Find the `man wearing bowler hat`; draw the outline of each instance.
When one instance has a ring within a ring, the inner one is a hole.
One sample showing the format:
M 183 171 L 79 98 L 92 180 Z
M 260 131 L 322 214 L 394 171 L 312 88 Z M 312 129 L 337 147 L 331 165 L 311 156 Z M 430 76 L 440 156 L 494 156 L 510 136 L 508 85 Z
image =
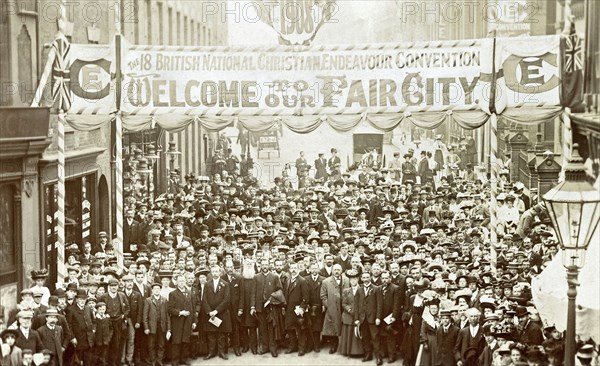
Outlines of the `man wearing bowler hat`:
M 290 348 L 286 353 L 298 352 L 298 356 L 303 356 L 306 352 L 307 343 L 306 332 L 306 328 L 309 324 L 308 319 L 309 314 L 305 314 L 309 301 L 309 288 L 306 279 L 300 276 L 298 263 L 291 263 L 289 267 L 290 279 L 283 284 L 284 290 L 284 295 L 286 300 L 285 313 L 285 327 L 290 338 Z M 295 257 L 295 261 L 301 260 L 301 258 Z
M 66 320 L 70 326 L 73 337 L 73 343 L 75 346 L 75 352 L 84 365 L 91 364 L 91 350 L 94 344 L 94 333 L 95 329 L 94 322 L 94 317 L 91 309 L 86 305 L 87 297 L 87 292 L 80 288 L 77 292 L 75 299 L 75 304 L 66 309 Z M 69 360 L 65 359 L 65 364 L 72 364 L 73 357 Z
M 63 366 L 63 352 L 67 347 L 70 341 L 64 335 L 62 327 L 57 324 L 59 312 L 55 309 L 48 309 L 45 315 L 46 319 L 46 324 L 39 328 L 38 332 L 44 348 L 54 352 L 56 357 L 52 361 L 54 365 Z
M 164 354 L 166 337 L 170 332 L 171 325 L 167 310 L 167 300 L 161 296 L 161 284 L 157 283 L 153 283 L 151 287 L 151 295 L 145 299 L 143 315 L 143 320 L 144 334 L 147 336 L 148 356 L 149 365 L 162 364 Z
M 518 328 L 520 332 L 519 336 L 520 342 L 526 345 L 540 345 L 544 342 L 543 333 L 541 327 L 536 323 L 531 320 L 529 311 L 526 307 L 522 306 L 518 306 L 516 309 L 516 315 L 519 320 L 519 324 Z
M 114 366 L 119 366 L 124 343 L 124 336 L 126 335 L 127 327 L 127 321 L 130 312 L 129 303 L 124 293 L 118 291 L 119 283 L 115 278 L 109 280 L 108 285 L 108 291 L 99 298 L 97 302 L 103 302 L 106 306 L 106 314 L 110 317 L 113 333 L 109 345 L 109 349 L 112 350 L 109 354 L 108 364 Z

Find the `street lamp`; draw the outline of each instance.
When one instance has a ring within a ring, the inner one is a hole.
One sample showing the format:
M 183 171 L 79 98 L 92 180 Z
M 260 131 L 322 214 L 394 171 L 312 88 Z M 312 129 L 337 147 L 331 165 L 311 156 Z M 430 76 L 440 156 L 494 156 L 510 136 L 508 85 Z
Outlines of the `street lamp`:
M 585 253 L 593 237 L 598 229 L 600 218 L 600 192 L 591 184 L 587 180 L 583 160 L 578 151 L 578 144 L 574 144 L 572 156 L 568 161 L 565 170 L 565 180 L 549 191 L 543 197 L 554 228 L 559 239 L 563 257 L 563 264 L 567 270 L 568 292 L 568 310 L 565 352 L 565 366 L 575 366 L 576 315 L 575 311 L 579 270 L 585 265 Z

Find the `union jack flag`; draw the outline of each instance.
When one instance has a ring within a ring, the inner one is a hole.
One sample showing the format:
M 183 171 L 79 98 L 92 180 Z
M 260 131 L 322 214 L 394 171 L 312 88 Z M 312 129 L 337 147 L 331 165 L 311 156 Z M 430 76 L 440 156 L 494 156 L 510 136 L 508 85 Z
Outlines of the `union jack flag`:
M 581 38 L 576 34 L 571 34 L 565 38 L 565 71 L 571 73 L 577 71 L 583 70 L 583 51 Z
M 52 91 L 52 96 L 54 101 L 58 96 L 58 108 L 66 112 L 70 109 L 72 100 L 70 88 L 70 44 L 64 35 L 57 37 L 53 43 L 54 48 L 56 53 L 52 69 L 52 78 L 53 82 Z

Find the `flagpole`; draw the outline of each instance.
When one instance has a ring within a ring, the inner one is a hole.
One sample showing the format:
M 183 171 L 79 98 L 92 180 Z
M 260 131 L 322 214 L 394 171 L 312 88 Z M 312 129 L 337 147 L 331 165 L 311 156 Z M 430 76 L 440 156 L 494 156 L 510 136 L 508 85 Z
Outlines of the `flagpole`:
M 115 41 L 115 95 L 116 99 L 115 134 L 115 142 L 116 146 L 115 159 L 115 184 L 116 190 L 115 194 L 116 206 L 116 243 L 115 251 L 117 255 L 117 263 L 122 269 L 123 263 L 124 244 L 123 225 L 123 159 L 122 155 L 123 151 L 123 136 L 122 115 L 120 110 L 121 88 L 121 80 L 122 76 L 121 71 L 121 18 L 120 9 L 117 8 L 115 14 L 115 26 L 116 30 Z
M 58 143 L 57 188 L 57 204 L 58 208 L 57 223 L 58 228 L 57 235 L 57 283 L 63 283 L 66 273 L 65 260 L 65 198 L 66 194 L 65 185 L 65 115 L 63 109 L 60 109 L 58 116 Z
M 41 99 L 43 95 L 44 90 L 46 87 L 50 76 L 52 71 L 52 66 L 54 62 L 56 55 L 56 50 L 52 47 L 51 47 L 48 54 L 48 58 L 37 89 L 34 98 L 32 102 L 31 107 L 39 107 Z
M 559 182 L 564 181 L 565 175 L 564 169 L 567 165 L 567 163 L 571 156 L 572 136 L 572 129 L 570 115 L 571 109 L 568 107 L 564 107 L 561 118 L 562 122 L 563 144 L 562 168 L 559 177 Z M 565 0 L 564 11 L 564 21 L 563 36 L 568 37 L 570 36 L 572 24 L 572 17 L 571 0 Z M 574 58 L 571 62 L 575 63 Z M 560 67 L 564 69 L 564 65 Z
M 64 73 L 59 81 L 62 84 L 53 86 L 53 96 L 54 100 L 58 96 L 59 111 L 58 116 L 58 134 L 57 185 L 57 203 L 58 209 L 57 224 L 58 228 L 57 237 L 57 282 L 62 283 L 66 277 L 65 252 L 66 239 L 65 228 L 65 204 L 66 192 L 65 179 L 66 175 L 65 150 L 65 127 L 66 123 L 65 112 L 69 107 L 68 95 L 64 95 L 65 91 L 65 80 Z M 58 20 L 58 26 L 57 39 L 63 39 L 66 43 L 65 36 L 65 32 L 67 21 L 65 0 L 60 1 L 60 17 Z M 68 47 L 64 47 L 64 44 L 54 43 L 61 48 L 61 53 L 60 58 L 56 58 L 56 49 L 55 52 L 55 61 L 58 61 L 55 66 L 60 70 L 64 70 L 68 65 L 67 58 Z
M 497 129 L 497 116 L 495 104 L 497 83 L 496 85 L 496 31 L 493 34 L 492 63 L 492 79 L 490 105 L 490 109 L 491 115 L 490 122 L 490 190 L 491 194 L 490 207 L 490 265 L 493 273 L 497 274 L 497 259 L 496 246 L 498 243 L 497 226 L 498 222 L 497 217 L 497 210 L 498 180 L 499 175 L 497 161 L 498 148 Z

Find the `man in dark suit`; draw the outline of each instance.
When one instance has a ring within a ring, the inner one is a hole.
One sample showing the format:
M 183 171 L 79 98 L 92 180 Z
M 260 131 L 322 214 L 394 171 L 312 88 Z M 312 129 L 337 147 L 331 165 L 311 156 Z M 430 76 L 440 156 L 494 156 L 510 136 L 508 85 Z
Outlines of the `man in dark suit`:
M 381 333 L 381 348 L 387 347 L 387 352 L 390 364 L 396 361 L 397 345 L 396 339 L 400 337 L 397 325 L 401 323 L 401 313 L 400 288 L 391 282 L 391 274 L 387 271 L 383 271 L 381 275 L 382 287 L 381 286 L 382 298 L 382 311 L 381 315 L 384 319 L 391 315 L 391 318 L 388 318 L 389 323 L 384 321 L 380 329 Z
M 144 300 L 144 313 L 143 318 L 144 332 L 147 336 L 148 358 L 151 366 L 157 363 L 162 365 L 165 346 L 166 334 L 171 332 L 170 318 L 167 312 L 167 300 L 160 296 L 161 284 L 155 282 L 151 287 L 152 295 Z
M 146 239 L 141 237 L 141 227 L 139 222 L 134 219 L 135 214 L 135 210 L 132 208 L 128 208 L 125 213 L 125 220 L 123 224 L 123 244 L 126 252 L 130 252 L 129 247 L 130 244 L 140 244 L 146 241 Z
M 306 337 L 305 328 L 308 324 L 305 313 L 309 298 L 309 290 L 307 281 L 299 274 L 299 267 L 297 263 L 291 263 L 289 267 L 290 278 L 284 286 L 284 294 L 286 299 L 285 314 L 285 327 L 289 337 L 289 348 L 287 354 L 292 353 L 297 351 L 299 356 L 303 356 L 306 352 Z
M 516 315 L 519 319 L 519 324 L 520 334 L 519 341 L 524 344 L 528 346 L 537 346 L 542 344 L 544 340 L 543 333 L 541 327 L 536 323 L 531 321 L 527 308 L 523 306 L 518 306 L 516 309 Z
M 110 279 L 108 285 L 108 291 L 98 299 L 98 302 L 106 303 L 106 314 L 111 318 L 112 336 L 110 339 L 109 349 L 114 350 L 108 354 L 109 356 L 108 364 L 114 366 L 119 366 L 121 363 L 122 344 L 126 333 L 123 329 L 124 323 L 129 317 L 129 304 L 124 293 L 118 291 L 119 282 L 115 279 Z
M 180 247 L 183 246 L 186 241 L 190 246 L 193 243 L 190 237 L 184 235 L 184 229 L 183 222 L 181 221 L 177 221 L 179 222 L 176 222 L 174 227 L 175 231 L 174 236 L 174 244 L 172 244 L 176 247 Z
M 232 330 L 230 336 L 230 343 L 236 356 L 241 356 L 240 346 L 240 332 L 238 316 L 238 311 L 240 308 L 240 301 L 242 282 L 241 276 L 235 272 L 233 261 L 229 260 L 225 263 L 225 273 L 222 277 L 223 280 L 229 284 L 230 300 L 229 315 L 231 319 Z
M 125 342 L 125 354 L 123 362 L 125 361 L 130 364 L 135 360 L 136 364 L 139 364 L 141 359 L 145 358 L 145 354 L 142 343 L 144 339 L 143 334 L 142 324 L 144 300 L 142 296 L 139 292 L 133 290 L 134 286 L 134 275 L 127 275 L 122 278 L 125 289 L 125 295 L 129 304 L 130 309 L 127 328 L 127 336 Z
M 440 366 L 452 366 L 456 365 L 454 349 L 457 341 L 459 330 L 452 322 L 450 310 L 442 310 L 440 313 L 441 323 L 437 330 L 437 351 L 435 348 L 429 351 L 436 355 L 435 358 Z
M 381 289 L 377 286 L 371 284 L 371 274 L 365 271 L 361 276 L 362 284 L 359 288 L 356 294 L 356 301 L 358 305 L 354 317 L 355 324 L 359 327 L 360 332 L 362 336 L 362 344 L 365 355 L 363 362 L 369 361 L 373 359 L 373 354 L 375 354 L 377 366 L 383 365 L 382 356 L 380 352 L 379 337 L 379 327 L 382 317 L 382 308 L 383 302 Z
M 319 274 L 321 276 L 326 278 L 331 276 L 334 263 L 334 255 L 330 253 L 328 253 L 324 255 L 324 264 L 323 268 L 320 269 Z
M 33 312 L 28 310 L 23 310 L 17 313 L 17 317 L 19 326 L 18 329 L 19 335 L 17 338 L 15 345 L 23 350 L 24 349 L 29 349 L 35 352 L 41 352 L 44 348 L 44 346 L 39 335 L 39 333 L 31 328 L 32 324 Z
M 481 327 L 479 322 L 481 314 L 479 310 L 475 308 L 470 308 L 465 312 L 469 320 L 469 326 L 464 328 L 459 331 L 454 350 L 457 366 L 477 366 L 479 357 L 483 351 L 485 345 L 485 341 Z
M 145 299 L 151 296 L 151 289 L 149 284 L 145 283 L 145 273 L 141 270 L 138 269 L 135 273 L 135 279 L 134 283 L 133 290 L 141 294 L 143 299 Z M 139 258 L 137 262 L 139 266 L 140 260 L 140 259 Z M 151 266 L 148 263 L 147 267 Z
M 84 365 L 92 364 L 92 349 L 95 340 L 94 337 L 95 328 L 94 323 L 94 317 L 91 309 L 86 305 L 87 297 L 86 291 L 82 289 L 78 289 L 75 301 L 75 305 L 68 307 L 66 311 L 66 319 L 71 329 L 71 331 L 75 340 L 74 343 L 76 347 L 76 353 Z
M 203 209 L 197 210 L 194 212 L 194 216 L 187 220 L 187 227 L 189 230 L 189 235 L 192 240 L 192 244 L 197 240 L 201 238 L 201 234 L 204 226 L 203 219 L 205 213 Z
M 318 266 L 316 263 L 312 263 L 309 268 L 310 275 L 303 277 L 307 280 L 309 292 L 308 305 L 309 305 L 308 312 L 308 320 L 310 320 L 310 327 L 307 327 L 306 335 L 309 341 L 309 348 L 311 345 L 316 353 L 320 352 L 320 338 L 324 320 L 325 313 L 323 311 L 323 307 L 320 295 L 322 282 L 326 277 L 320 276 Z
M 342 267 L 343 272 L 351 268 L 351 257 L 349 253 L 348 252 L 348 245 L 345 241 L 340 244 L 339 252 L 338 256 L 334 259 L 334 263 L 336 264 L 340 264 Z
M 278 357 L 277 346 L 274 331 L 274 326 L 268 315 L 277 305 L 272 305 L 271 300 L 279 294 L 281 294 L 282 286 L 281 282 L 278 276 L 270 271 L 270 264 L 268 258 L 263 258 L 260 264 L 261 273 L 256 275 L 256 299 L 255 303 L 256 309 L 256 314 L 259 326 L 259 332 L 261 349 L 260 354 L 265 354 L 269 349 L 273 357 Z
M 186 277 L 181 273 L 176 279 L 177 288 L 168 294 L 168 312 L 170 317 L 172 334 L 171 341 L 171 357 L 173 365 L 179 365 L 184 360 L 186 360 L 190 342 L 192 330 L 196 328 L 196 323 L 197 319 L 191 292 L 186 289 Z
M 209 353 L 203 360 L 209 360 L 217 355 L 222 359 L 227 360 L 226 349 L 226 333 L 232 332 L 231 321 L 229 313 L 230 305 L 230 291 L 228 283 L 221 279 L 221 268 L 216 265 L 211 268 L 211 279 L 207 284 L 206 292 L 202 306 L 202 312 L 208 316 L 209 320 L 206 329 L 208 337 Z M 212 321 L 222 322 L 218 325 Z
M 54 352 L 53 365 L 62 366 L 63 364 L 63 350 L 68 346 L 69 340 L 64 337 L 63 331 L 61 326 L 57 325 L 58 321 L 58 311 L 54 309 L 48 309 L 46 313 L 46 324 L 39 328 L 38 332 L 44 348 Z
M 303 188 L 305 178 L 307 177 L 309 167 L 303 151 L 301 151 L 298 158 L 296 159 L 295 164 L 299 185 L 298 187 L 299 189 Z
M 92 251 L 92 255 L 93 253 L 94 255 L 99 252 L 102 253 L 106 253 L 106 247 L 108 244 L 108 236 L 106 232 L 101 230 L 98 234 L 98 240 Z

